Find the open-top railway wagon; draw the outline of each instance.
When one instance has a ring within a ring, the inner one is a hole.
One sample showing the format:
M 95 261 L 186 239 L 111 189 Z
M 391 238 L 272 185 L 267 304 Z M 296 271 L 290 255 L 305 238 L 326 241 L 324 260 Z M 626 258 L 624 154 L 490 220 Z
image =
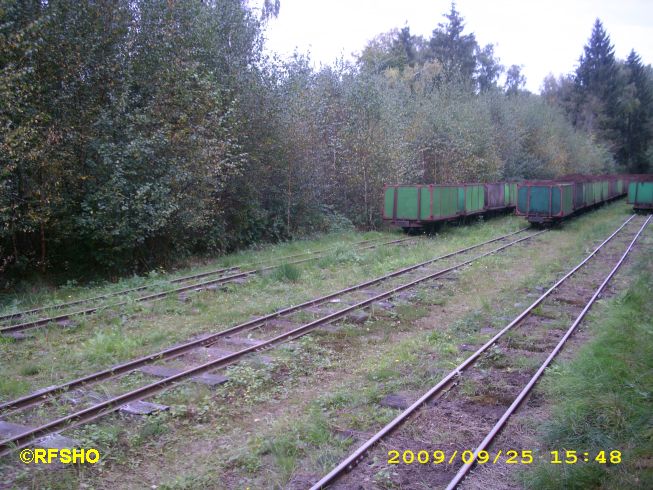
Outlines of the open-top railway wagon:
M 634 211 L 653 211 L 653 174 L 646 175 L 639 175 L 631 179 L 628 185 L 628 193 L 627 202 L 633 205 Z
M 514 208 L 516 199 L 516 183 L 511 183 L 500 182 L 484 184 L 457 184 L 453 185 L 439 184 L 411 185 L 388 185 L 384 187 L 383 214 L 384 221 L 401 227 L 405 230 L 416 229 L 433 224 L 488 212 Z
M 539 224 L 549 224 L 563 219 L 584 209 L 606 202 L 624 195 L 626 191 L 625 178 L 619 175 L 609 176 L 593 176 L 573 175 L 554 180 L 528 181 L 518 184 L 516 214 L 526 217 L 529 222 Z

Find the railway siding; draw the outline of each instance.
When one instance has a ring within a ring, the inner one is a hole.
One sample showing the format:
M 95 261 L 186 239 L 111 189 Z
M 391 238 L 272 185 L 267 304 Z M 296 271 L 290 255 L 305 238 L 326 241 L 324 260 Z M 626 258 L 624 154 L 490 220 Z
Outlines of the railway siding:
M 579 311 L 583 316 L 592 303 L 583 309 L 584 303 L 595 299 L 605 285 L 605 268 L 616 271 L 625 257 L 624 250 L 628 253 L 650 220 L 633 220 L 632 216 L 579 264 L 554 284 L 511 322 L 445 376 L 430 390 L 363 444 L 339 465 L 311 488 L 318 489 L 330 483 L 344 484 L 362 481 L 370 468 L 362 464 L 347 475 L 347 468 L 364 457 L 368 450 L 374 452 L 377 465 L 392 470 L 394 477 L 389 480 L 394 484 L 422 485 L 439 488 L 448 484 L 452 489 L 464 477 L 471 464 L 460 465 L 465 461 L 455 456 L 465 453 L 472 454 L 485 433 L 491 430 L 494 422 L 517 394 L 533 368 L 515 363 L 525 359 L 542 361 L 553 347 L 561 348 L 559 328 L 566 329 L 565 321 L 552 328 L 549 319 L 534 310 L 543 304 L 553 304 L 561 316 L 575 318 Z M 399 454 L 440 451 L 446 456 L 443 464 L 412 465 L 399 463 L 393 467 L 383 455 L 396 446 Z M 590 292 L 581 305 L 560 302 L 556 299 L 568 297 L 570 292 L 579 290 Z M 411 440 L 406 448 L 401 448 L 401 442 L 393 440 L 395 429 Z M 525 340 L 517 349 L 513 349 L 514 334 Z M 382 448 L 373 450 L 373 445 L 383 440 Z M 594 283 L 602 285 L 593 296 Z M 515 448 L 503 448 L 503 454 Z M 427 403 L 432 400 L 436 401 L 433 407 Z M 481 445 L 478 450 L 485 450 L 487 446 Z M 601 259 L 595 259 L 600 250 Z M 573 327 L 563 338 L 571 334 Z M 507 338 L 508 331 L 513 335 Z
M 140 402 L 136 411 L 143 414 L 167 408 L 159 405 L 144 406 L 141 401 L 185 380 L 190 380 L 214 386 L 227 382 L 228 378 L 220 375 L 209 375 L 210 371 L 229 365 L 247 356 L 298 338 L 317 328 L 345 318 L 351 318 L 352 313 L 398 294 L 426 281 L 434 279 L 527 240 L 542 235 L 545 231 L 516 236 L 528 230 L 521 230 L 436 257 L 429 260 L 306 303 L 269 315 L 275 318 L 283 313 L 310 312 L 318 317 L 308 321 L 301 320 L 284 332 L 267 325 L 266 316 L 191 343 L 172 349 L 172 357 L 188 352 L 192 348 L 215 346 L 221 347 L 237 345 L 236 352 L 228 352 L 221 357 L 198 364 L 179 367 L 151 366 L 147 373 L 164 379 L 126 392 L 116 393 L 117 389 L 105 386 L 104 391 L 111 394 L 105 399 L 63 415 L 55 415 L 26 427 L 23 433 L 4 438 L 0 443 L 0 454 L 5 455 L 17 447 L 22 448 L 56 432 L 90 422 L 116 410 L 134 412 L 133 403 Z M 49 395 L 56 395 L 78 386 L 84 386 L 92 381 L 108 379 L 142 365 L 142 359 L 80 379 L 72 384 L 38 390 L 32 396 L 5 403 L 0 407 L 3 411 L 16 410 L 49 400 Z M 347 293 L 358 293 L 363 288 L 379 285 L 383 288 L 367 298 L 353 298 L 346 307 L 325 310 L 322 306 L 316 309 L 314 305 L 324 305 L 324 300 Z M 253 330 L 259 328 L 265 339 L 234 337 L 232 333 Z M 476 255 L 466 257 L 453 264 L 440 265 L 440 260 L 457 259 L 459 254 L 468 254 L 471 252 Z M 170 350 L 151 355 L 149 360 L 156 361 L 170 355 Z M 401 282 L 397 285 L 384 283 L 396 279 Z M 504 241 L 501 245 L 495 247 L 496 241 Z M 489 245 L 494 248 L 482 250 Z M 434 264 L 436 270 L 429 270 Z M 480 248 L 483 252 L 475 252 Z
M 571 257 L 580 255 L 587 247 L 588 242 L 606 233 L 625 209 L 619 205 L 576 220 L 564 230 L 554 230 L 530 249 L 516 249 L 501 256 L 489 257 L 436 286 L 421 287 L 390 307 L 375 306 L 363 324 L 346 323 L 337 330 L 316 332 L 279 350 L 269 364 L 245 365 L 233 370 L 232 379 L 236 382 L 212 390 L 194 385 L 172 390 L 155 400 L 171 407 L 170 411 L 139 421 L 130 421 L 127 434 L 120 415 L 70 433 L 83 442 L 101 443 L 109 456 L 102 468 L 102 478 L 119 479 L 128 487 L 158 484 L 208 486 L 245 483 L 254 487 L 268 487 L 277 484 L 304 488 L 351 446 L 353 437 L 363 437 L 376 424 L 383 424 L 396 413 L 393 408 L 379 407 L 380 401 L 389 394 L 402 392 L 405 396 L 437 378 L 450 360 L 461 356 L 506 315 L 517 310 L 516 288 L 534 294 L 541 279 L 555 276 Z M 166 470 L 166 456 L 155 450 L 146 460 L 138 456 L 143 448 L 167 447 L 166 454 L 184 455 L 176 461 L 174 474 Z M 489 275 L 499 287 L 489 288 L 477 279 Z M 49 476 L 30 475 L 30 481 L 47 485 Z M 97 482 L 95 470 L 89 469 L 84 478 Z M 76 483 L 78 477 L 69 474 L 69 482 Z M 433 321 L 440 327 L 433 332 Z
M 510 218 L 497 223 L 454 229 L 434 241 L 419 240 L 401 248 L 391 246 L 357 252 L 341 244 L 330 254 L 317 260 L 299 265 L 300 278 L 292 280 L 269 273 L 256 276 L 245 284 L 228 287 L 217 295 L 213 290 L 190 295 L 184 302 L 173 295 L 151 305 L 131 303 L 114 311 L 107 310 L 78 320 L 71 327 L 47 326 L 38 330 L 31 339 L 23 341 L 0 340 L 0 354 L 6 362 L 0 365 L 0 401 L 12 399 L 40 387 L 58 384 L 79 377 L 80 373 L 92 372 L 204 335 L 215 332 L 291 305 L 296 305 L 329 292 L 429 258 L 446 250 L 458 248 L 500 233 L 513 231 L 524 225 L 517 218 Z M 46 363 L 52 364 L 57 369 L 46 369 Z

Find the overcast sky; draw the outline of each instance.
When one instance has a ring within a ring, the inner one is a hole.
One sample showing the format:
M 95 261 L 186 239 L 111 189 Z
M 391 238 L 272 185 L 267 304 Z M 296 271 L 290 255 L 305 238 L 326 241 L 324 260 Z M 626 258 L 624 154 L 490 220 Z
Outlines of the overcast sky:
M 458 0 L 455 5 L 466 21 L 466 33 L 474 32 L 479 44 L 495 44 L 495 53 L 506 67 L 513 64 L 522 65 L 529 91 L 538 92 L 547 73 L 558 75 L 573 72 L 584 45 L 588 41 L 595 18 L 600 18 L 610 36 L 618 58 L 624 59 L 633 47 L 639 53 L 645 64 L 653 63 L 653 0 Z M 400 28 L 407 24 L 413 33 L 428 37 L 437 24 L 444 21 L 443 14 L 450 9 L 450 0 L 282 0 L 279 18 L 270 21 L 266 31 L 266 49 L 285 57 L 291 55 L 295 48 L 304 53 L 310 51 L 314 64 L 330 64 L 341 55 L 352 60 L 352 53 L 360 52 L 368 40 L 393 28 Z M 252 6 L 260 4 L 262 0 L 249 0 Z

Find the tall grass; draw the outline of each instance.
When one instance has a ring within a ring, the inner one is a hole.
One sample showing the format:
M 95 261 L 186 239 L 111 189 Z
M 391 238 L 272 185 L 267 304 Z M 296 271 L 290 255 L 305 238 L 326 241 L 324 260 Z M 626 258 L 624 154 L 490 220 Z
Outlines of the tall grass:
M 290 263 L 284 263 L 278 267 L 273 270 L 272 276 L 275 280 L 283 282 L 290 282 L 294 283 L 298 281 L 301 277 L 302 273 L 301 269 L 295 265 Z
M 544 384 L 549 400 L 555 400 L 552 420 L 545 428 L 545 445 L 551 449 L 569 449 L 590 453 L 590 462 L 571 465 L 542 464 L 524 475 L 527 488 L 549 489 L 600 488 L 653 488 L 653 321 L 653 259 L 650 255 L 643 259 L 636 279 L 624 294 L 611 301 L 607 312 L 596 325 L 596 337 L 582 348 L 575 360 L 551 371 Z M 618 464 L 601 464 L 593 460 L 598 451 L 609 452 L 616 449 L 622 451 L 622 462 Z

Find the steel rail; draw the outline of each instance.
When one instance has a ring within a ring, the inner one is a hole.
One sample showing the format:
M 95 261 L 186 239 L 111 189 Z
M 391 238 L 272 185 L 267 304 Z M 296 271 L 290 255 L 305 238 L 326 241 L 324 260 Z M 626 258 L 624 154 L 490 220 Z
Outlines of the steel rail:
M 381 429 L 346 458 L 325 476 L 312 486 L 310 490 L 318 490 L 333 482 L 343 474 L 359 460 L 371 447 L 398 427 L 410 416 L 429 400 L 449 386 L 461 373 L 465 369 L 507 332 L 519 323 L 548 296 L 558 287 L 588 262 L 593 257 L 598 253 L 600 249 L 617 235 L 636 215 L 631 215 L 623 224 L 598 246 L 582 261 L 538 298 L 511 322 L 444 377 L 441 381 L 430 389 L 409 407 Z
M 211 285 L 231 282 L 237 279 L 274 269 L 281 265 L 277 264 L 256 269 L 253 269 L 209 280 L 139 297 L 132 300 L 124 301 L 107 305 L 103 305 L 60 315 L 21 323 L 0 328 L 0 335 L 8 333 L 12 333 L 34 328 L 45 325 L 52 322 L 67 320 L 73 316 L 88 315 L 107 309 L 123 306 L 132 302 L 138 302 L 158 300 L 174 294 L 205 287 Z M 402 238 L 404 239 L 395 240 L 360 248 L 359 250 L 403 242 L 413 238 Z M 315 260 L 319 257 L 311 257 L 303 259 L 287 262 L 287 264 L 299 264 Z
M 39 438 L 58 431 L 75 427 L 91 421 L 117 410 L 123 405 L 131 402 L 138 401 L 165 390 L 170 386 L 184 380 L 215 369 L 226 366 L 249 354 L 269 349 L 277 345 L 300 337 L 321 326 L 343 317 L 355 310 L 362 308 L 382 299 L 392 296 L 401 291 L 413 287 L 422 282 L 438 277 L 467 265 L 475 261 L 546 232 L 548 230 L 543 230 L 508 243 L 497 248 L 455 265 L 427 275 L 330 314 L 268 340 L 258 345 L 249 347 L 189 369 L 174 375 L 68 415 L 25 432 L 9 439 L 0 442 L 0 456 L 7 454 L 28 444 L 32 443 Z
M 596 290 L 591 298 L 553 350 L 552 351 L 506 411 L 475 450 L 470 462 L 464 464 L 447 486 L 445 490 L 454 490 L 474 465 L 480 451 L 485 450 L 504 426 L 511 415 L 515 412 L 549 365 L 558 354 L 566 342 L 582 321 L 596 300 L 603 291 L 607 284 L 620 268 L 633 247 L 635 243 L 651 219 L 651 216 L 649 216 L 629 245 L 617 263 Z
M 50 305 L 8 314 L 0 315 L 0 322 L 2 322 L 49 310 L 61 309 L 89 302 L 126 294 L 152 288 L 158 285 L 156 284 L 135 287 L 105 294 L 64 303 Z M 227 267 L 181 277 L 169 280 L 166 284 L 173 284 L 217 274 L 230 272 L 242 269 L 244 264 Z M 309 255 L 326 253 L 336 249 L 333 246 L 332 248 L 306 252 L 275 258 L 247 263 L 245 265 L 252 266 L 272 262 L 281 261 Z M 355 242 L 351 244 L 355 246 L 367 243 L 382 241 L 383 237 L 378 239 L 366 240 Z M 414 238 L 404 238 L 399 241 L 411 240 Z
M 78 387 L 113 377 L 153 362 L 178 356 L 197 348 L 210 345 L 222 338 L 261 325 L 270 320 L 313 306 L 321 304 L 336 297 L 377 284 L 387 279 L 395 277 L 425 266 L 440 260 L 451 257 L 523 232 L 530 228 L 526 227 L 511 233 L 454 251 L 364 282 L 299 304 L 281 309 L 274 312 L 248 321 L 222 331 L 139 358 L 106 369 L 71 381 L 60 385 L 41 390 L 17 399 L 0 404 L 0 412 L 23 408 Z

